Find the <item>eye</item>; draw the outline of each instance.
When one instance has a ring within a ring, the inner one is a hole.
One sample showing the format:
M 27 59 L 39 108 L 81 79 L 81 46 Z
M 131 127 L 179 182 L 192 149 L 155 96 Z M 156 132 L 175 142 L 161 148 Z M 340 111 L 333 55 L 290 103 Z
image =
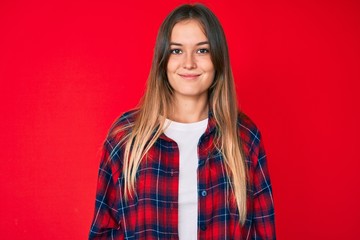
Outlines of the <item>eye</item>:
M 173 54 L 177 55 L 182 53 L 183 52 L 179 49 L 172 49 L 171 48 L 170 53 Z
M 199 49 L 198 48 L 197 53 L 204 54 L 209 53 L 209 49 L 203 48 L 201 49 Z

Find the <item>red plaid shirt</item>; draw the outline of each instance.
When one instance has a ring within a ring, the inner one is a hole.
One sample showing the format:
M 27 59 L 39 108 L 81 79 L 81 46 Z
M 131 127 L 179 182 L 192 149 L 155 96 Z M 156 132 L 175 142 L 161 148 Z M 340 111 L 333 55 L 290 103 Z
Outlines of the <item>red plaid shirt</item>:
M 124 180 L 122 171 L 124 146 L 117 144 L 123 133 L 113 137 L 108 137 L 104 144 L 103 153 L 100 166 L 96 197 L 95 212 L 90 232 L 89 239 L 178 239 L 178 193 L 179 171 L 179 151 L 177 145 L 174 141 L 162 134 L 142 161 L 138 170 L 136 185 L 136 193 L 132 199 L 125 201 L 123 196 L 123 186 Z M 226 175 L 222 153 L 214 147 L 213 140 L 217 130 L 215 121 L 210 112 L 207 129 L 200 139 L 198 146 L 198 239 L 275 239 L 274 210 L 272 192 L 267 163 L 265 154 L 259 131 L 250 119 L 243 114 L 239 114 L 238 127 L 249 175 L 247 195 L 247 217 L 244 226 L 239 225 L 239 214 L 235 201 L 228 201 L 229 180 Z M 133 122 L 137 112 L 127 112 L 112 127 L 117 127 Z

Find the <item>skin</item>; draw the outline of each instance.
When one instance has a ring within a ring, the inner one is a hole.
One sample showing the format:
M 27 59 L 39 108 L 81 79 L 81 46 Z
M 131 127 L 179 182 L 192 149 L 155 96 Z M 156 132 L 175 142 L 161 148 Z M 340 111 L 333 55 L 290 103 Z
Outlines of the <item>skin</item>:
M 187 123 L 200 121 L 208 117 L 208 91 L 214 79 L 215 71 L 211 58 L 209 50 L 210 46 L 201 26 L 196 20 L 188 20 L 177 23 L 173 28 L 170 41 L 170 48 L 171 54 L 167 66 L 167 74 L 170 85 L 173 89 L 174 103 L 171 116 L 171 120 Z

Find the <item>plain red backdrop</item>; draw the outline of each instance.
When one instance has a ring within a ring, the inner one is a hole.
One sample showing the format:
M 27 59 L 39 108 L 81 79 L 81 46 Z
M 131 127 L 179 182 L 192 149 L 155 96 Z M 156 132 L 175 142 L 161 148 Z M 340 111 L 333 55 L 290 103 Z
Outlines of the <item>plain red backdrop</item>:
M 100 147 L 113 120 L 123 112 L 135 106 L 143 92 L 150 66 L 157 29 L 168 12 L 184 1 L 39 1 L 3 0 L 0 4 L 0 91 L 1 131 L 0 172 L 1 196 L 0 239 L 86 239 L 93 214 Z M 252 1 L 203 1 L 218 15 L 227 35 L 239 99 L 240 107 L 260 126 L 266 147 L 273 185 L 276 213 L 278 239 L 358 239 L 360 206 L 358 138 L 359 134 L 360 26 L 360 5 L 358 1 L 327 0 L 302 1 L 298 0 Z

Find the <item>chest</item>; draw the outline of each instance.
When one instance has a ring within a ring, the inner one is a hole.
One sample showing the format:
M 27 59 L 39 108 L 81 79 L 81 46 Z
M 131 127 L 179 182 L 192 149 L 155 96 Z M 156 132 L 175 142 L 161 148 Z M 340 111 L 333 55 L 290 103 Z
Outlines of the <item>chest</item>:
M 175 142 L 158 140 L 141 162 L 137 173 L 136 188 L 136 192 L 135 196 L 132 200 L 126 201 L 120 196 L 118 207 L 118 214 L 127 235 L 136 239 L 177 239 L 178 234 L 179 204 L 180 151 L 178 146 Z M 240 236 L 241 232 L 239 225 L 239 216 L 236 206 L 233 201 L 229 201 L 232 197 L 231 192 L 230 181 L 227 176 L 225 164 L 222 153 L 214 146 L 210 140 L 202 139 L 197 146 L 198 158 L 196 173 L 198 178 L 196 183 L 198 203 L 198 236 L 202 239 L 234 239 L 228 236 Z M 119 189 L 124 183 L 124 179 L 119 178 Z

